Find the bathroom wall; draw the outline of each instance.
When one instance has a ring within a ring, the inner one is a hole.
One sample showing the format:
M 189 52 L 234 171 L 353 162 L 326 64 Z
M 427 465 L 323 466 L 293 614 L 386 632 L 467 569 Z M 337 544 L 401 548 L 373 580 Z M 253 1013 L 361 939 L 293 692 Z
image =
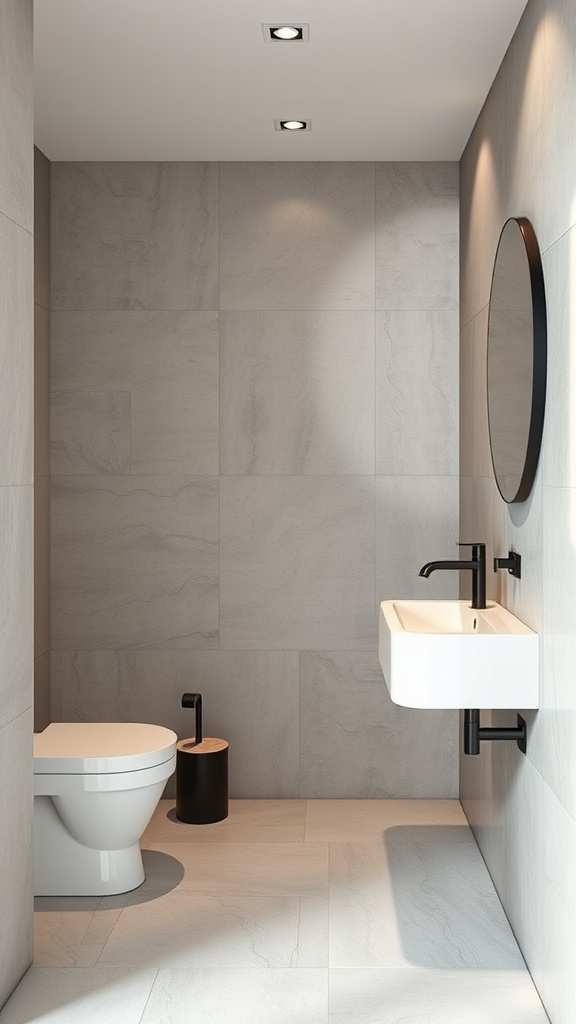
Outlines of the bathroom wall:
M 530 0 L 461 162 L 462 230 L 461 291 L 461 471 L 461 531 L 489 543 L 488 555 L 505 554 L 511 544 L 522 554 L 522 581 L 515 581 L 505 573 L 490 576 L 490 592 L 541 634 L 541 709 L 525 713 L 529 728 L 526 758 L 511 744 L 484 744 L 480 757 L 461 759 L 461 791 L 464 807 L 553 1024 L 572 1024 L 576 999 L 576 708 L 574 672 L 576 661 L 576 374 L 576 139 L 574 131 L 574 97 L 576 93 L 576 8 L 572 0 Z M 535 227 L 542 251 L 548 309 L 548 392 L 543 450 L 535 487 L 527 503 L 506 507 L 492 482 L 485 407 L 485 342 L 491 270 L 500 229 L 510 215 L 527 215 Z M 493 714 L 496 723 L 514 720 L 514 712 Z
M 455 594 L 456 580 L 445 574 L 420 581 L 417 570 L 426 559 L 452 555 L 457 537 L 458 213 L 457 164 L 287 163 L 52 163 L 52 717 L 56 719 L 140 719 L 172 726 L 182 737 L 191 734 L 192 718 L 179 707 L 183 691 L 203 692 L 207 733 L 231 740 L 231 793 L 247 797 L 451 797 L 457 793 L 456 715 L 403 710 L 389 701 L 376 655 L 377 605 L 384 597 Z
M 32 794 L 33 611 L 33 224 L 32 54 L 32 0 L 5 0 L 0 6 L 0 272 L 2 284 L 0 291 L 0 569 L 0 862 L 0 1006 L 4 1003 L 32 960 L 32 895 L 31 844 Z
M 50 174 L 50 163 L 41 151 L 35 148 L 34 153 L 34 727 L 35 731 L 42 731 L 50 721 L 50 451 Z

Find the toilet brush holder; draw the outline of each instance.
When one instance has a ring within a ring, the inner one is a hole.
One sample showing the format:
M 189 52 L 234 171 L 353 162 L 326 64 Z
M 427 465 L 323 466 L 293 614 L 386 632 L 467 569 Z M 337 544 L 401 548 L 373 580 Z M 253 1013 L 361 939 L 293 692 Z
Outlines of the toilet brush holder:
M 176 757 L 176 817 L 183 822 L 193 824 L 208 824 L 224 820 L 228 815 L 228 742 L 222 738 L 203 737 L 202 722 L 202 695 L 185 693 L 182 698 L 182 707 L 195 709 L 195 737 L 178 741 Z

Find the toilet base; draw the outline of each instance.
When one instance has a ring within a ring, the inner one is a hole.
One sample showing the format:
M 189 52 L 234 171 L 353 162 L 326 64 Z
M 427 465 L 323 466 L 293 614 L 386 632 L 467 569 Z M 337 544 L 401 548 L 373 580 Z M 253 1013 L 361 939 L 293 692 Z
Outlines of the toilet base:
M 132 890 L 141 885 L 145 877 L 140 847 L 138 842 L 128 848 L 116 850 L 100 850 L 81 845 L 65 828 L 51 798 L 47 796 L 34 796 L 34 826 L 35 830 L 34 855 L 34 896 L 98 896 L 115 895 Z

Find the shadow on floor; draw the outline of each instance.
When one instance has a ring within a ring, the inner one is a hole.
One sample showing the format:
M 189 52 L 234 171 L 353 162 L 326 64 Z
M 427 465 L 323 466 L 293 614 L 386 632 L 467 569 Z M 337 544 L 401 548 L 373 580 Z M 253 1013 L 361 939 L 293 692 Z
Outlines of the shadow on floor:
M 112 896 L 96 897 L 35 897 L 35 912 L 66 912 L 85 911 L 89 909 L 107 910 L 112 909 L 121 909 L 147 903 L 169 893 L 178 886 L 184 877 L 184 867 L 177 859 L 159 851 L 143 850 L 142 854 L 146 878 L 142 885 L 132 891 Z
M 522 970 L 526 966 L 472 833 L 467 826 L 401 826 L 389 827 L 384 833 L 384 839 L 394 911 L 394 930 L 404 956 L 415 966 L 434 969 L 500 970 Z

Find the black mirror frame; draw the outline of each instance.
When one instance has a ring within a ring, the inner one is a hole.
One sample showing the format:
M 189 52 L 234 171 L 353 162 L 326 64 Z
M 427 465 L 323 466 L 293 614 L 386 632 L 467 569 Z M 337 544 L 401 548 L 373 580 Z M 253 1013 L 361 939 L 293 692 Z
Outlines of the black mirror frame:
M 490 295 L 491 301 L 494 276 L 502 234 L 511 220 L 516 222 L 523 237 L 529 268 L 532 302 L 533 364 L 531 409 L 529 430 L 523 469 L 516 494 L 511 498 L 506 497 L 502 492 L 495 467 L 490 426 L 489 405 L 489 397 L 487 391 L 487 405 L 490 452 L 494 477 L 499 492 L 503 500 L 508 504 L 524 502 L 530 495 L 537 471 L 542 441 L 545 411 L 547 372 L 547 319 L 543 269 L 537 237 L 530 221 L 524 217 L 509 217 L 503 226 L 499 238 L 492 273 Z M 487 384 L 488 376 L 490 310 L 490 301 L 488 314 L 487 363 Z

